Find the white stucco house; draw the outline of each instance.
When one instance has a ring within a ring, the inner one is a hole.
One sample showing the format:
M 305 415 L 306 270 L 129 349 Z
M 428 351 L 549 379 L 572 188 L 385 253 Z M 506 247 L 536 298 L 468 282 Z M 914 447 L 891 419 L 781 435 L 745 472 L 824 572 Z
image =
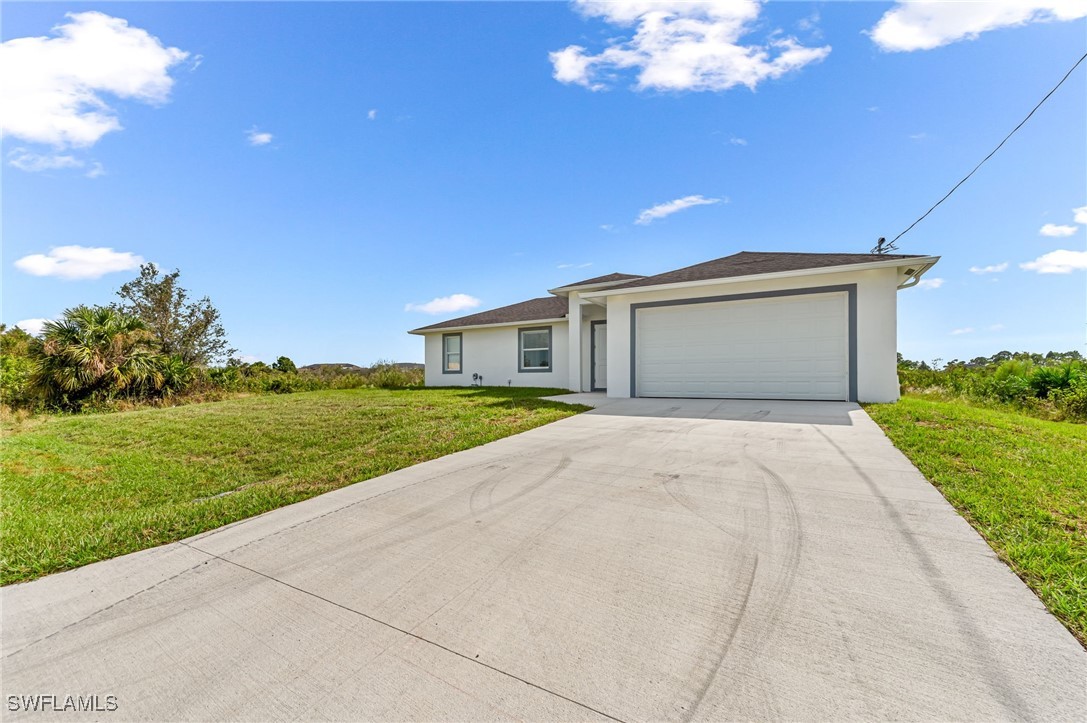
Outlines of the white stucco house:
M 566 388 L 575 391 L 605 391 L 609 397 L 681 397 L 825 400 L 885 402 L 899 398 L 896 364 L 897 292 L 915 285 L 940 257 L 917 255 L 740 252 L 726 257 L 651 276 L 614 273 L 551 289 L 547 296 L 422 327 L 409 332 L 425 337 L 425 381 L 427 386 L 507 385 Z

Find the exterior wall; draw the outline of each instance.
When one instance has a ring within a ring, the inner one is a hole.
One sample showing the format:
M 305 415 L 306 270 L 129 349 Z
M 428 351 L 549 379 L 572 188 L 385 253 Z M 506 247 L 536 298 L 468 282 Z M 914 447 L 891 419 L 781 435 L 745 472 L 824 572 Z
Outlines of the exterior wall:
M 858 400 L 864 402 L 889 402 L 897 400 L 899 391 L 896 363 L 897 341 L 897 285 L 899 278 L 895 268 L 887 268 L 769 280 L 706 285 L 697 287 L 618 295 L 607 297 L 608 339 L 608 397 L 630 397 L 630 305 L 635 303 L 752 293 L 777 290 L 852 284 L 857 284 L 857 386 Z
M 568 324 L 563 321 L 543 324 L 530 322 L 516 325 L 478 329 L 449 330 L 445 333 L 462 333 L 462 371 L 459 375 L 442 373 L 442 331 L 425 334 L 425 386 L 471 386 L 473 372 L 482 375 L 484 386 L 496 386 L 543 387 L 567 388 L 569 383 Z M 518 328 L 552 327 L 552 372 L 518 372 Z

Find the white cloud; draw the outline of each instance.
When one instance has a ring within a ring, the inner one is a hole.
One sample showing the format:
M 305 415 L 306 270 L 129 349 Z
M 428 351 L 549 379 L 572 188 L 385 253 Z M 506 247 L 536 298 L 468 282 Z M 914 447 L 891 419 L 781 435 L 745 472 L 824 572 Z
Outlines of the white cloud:
M 1087 205 L 1079 208 L 1073 209 L 1074 217 L 1074 222 L 1078 224 L 1082 224 L 1087 225 Z
M 924 289 L 939 289 L 945 282 L 944 278 L 934 277 L 932 278 L 923 278 L 918 282 L 917 287 Z
M 590 74 L 593 61 L 589 56 L 585 55 L 586 47 L 571 45 L 559 51 L 554 51 L 549 54 L 549 58 L 553 66 L 553 77 L 560 82 L 568 84 L 573 83 L 582 85 L 592 90 L 602 90 L 607 86 L 590 81 Z
M 376 120 L 378 112 L 377 109 L 372 109 L 368 111 L 367 116 L 368 120 L 372 121 Z
M 910 140 L 919 141 L 925 140 L 928 138 L 928 134 L 924 132 L 920 132 L 918 133 L 912 134 L 908 136 Z
M 975 331 L 972 327 L 965 327 L 963 328 L 959 328 L 955 329 L 950 332 L 951 335 L 960 335 L 972 333 Z
M 899 3 L 884 14 L 869 34 L 874 42 L 883 50 L 890 52 L 928 50 L 962 40 L 973 40 L 985 31 L 1037 22 L 1065 21 L 1087 16 L 1087 4 L 1079 0 L 1004 0 L 972 2 L 949 2 L 945 0 L 913 0 Z
M 663 218 L 675 213 L 694 206 L 715 204 L 723 201 L 727 203 L 727 199 L 713 198 L 706 198 L 701 195 L 692 195 L 659 204 L 641 211 L 634 223 L 641 225 L 646 225 L 657 219 Z
M 567 263 L 560 264 L 555 268 L 562 269 L 566 269 L 573 268 L 577 269 L 586 268 L 592 266 L 592 262 L 587 262 L 579 264 Z
M 998 332 L 1004 330 L 1005 326 L 1002 324 L 998 323 L 989 326 L 988 329 L 989 331 Z
M 53 320 L 45 318 L 32 318 L 16 322 L 14 326 L 19 328 L 33 336 L 40 336 L 46 323 Z
M 1076 270 L 1087 270 L 1087 251 L 1057 250 L 1043 255 L 1033 261 L 1019 264 L 1021 268 L 1043 274 L 1066 274 Z
M 976 266 L 969 267 L 969 271 L 972 273 L 981 275 L 995 273 L 999 273 L 1005 271 L 1009 266 L 1008 262 L 1003 262 L 1001 263 L 982 267 Z
M 261 146 L 269 144 L 273 139 L 273 134 L 261 131 L 255 126 L 245 131 L 247 140 L 251 146 Z
M 740 137 L 732 137 L 729 141 L 731 145 L 743 146 L 747 146 L 749 142 L 745 139 Z
M 1070 236 L 1076 233 L 1078 227 L 1071 225 L 1060 225 L 1048 223 L 1039 228 L 1039 235 L 1050 237 L 1065 237 Z
M 53 276 L 65 279 L 96 279 L 109 273 L 136 269 L 144 262 L 143 258 L 130 252 L 118 252 L 106 247 L 85 247 L 77 245 L 54 247 L 46 254 L 34 254 L 23 257 L 15 261 L 15 267 L 26 273 L 36 276 Z
M 614 230 L 614 226 L 611 224 L 603 224 L 598 227 L 603 231 L 610 232 Z
M 459 293 L 448 296 L 435 298 L 428 302 L 420 304 L 410 303 L 405 305 L 405 311 L 432 314 L 439 314 L 459 311 L 478 307 L 482 303 L 478 298 L 465 294 Z
M 554 77 L 560 82 L 577 84 L 593 90 L 603 90 L 615 77 L 619 70 L 636 69 L 638 89 L 710 91 L 721 91 L 740 85 L 753 89 L 761 82 L 779 77 L 825 58 L 832 50 L 829 46 L 809 48 L 777 31 L 770 32 L 765 44 L 741 45 L 740 40 L 751 32 L 761 10 L 761 3 L 756 0 L 733 0 L 726 2 L 711 0 L 574 0 L 582 14 L 622 28 L 634 28 L 631 37 L 613 39 L 600 53 L 593 55 L 583 46 L 575 45 L 550 53 Z
M 95 161 L 92 166 L 84 175 L 88 178 L 94 179 L 107 174 L 102 163 Z
M 49 144 L 57 148 L 91 146 L 105 134 L 123 128 L 115 111 L 105 100 L 106 95 L 158 105 L 168 101 L 173 83 L 168 71 L 189 56 L 178 48 L 167 47 L 145 30 L 128 26 L 126 20 L 92 11 L 66 14 L 67 21 L 53 29 L 57 37 L 24 37 L 7 40 L 0 48 L 0 123 L 3 133 L 29 142 Z
M 822 37 L 822 31 L 819 29 L 818 24 L 822 18 L 820 14 L 816 9 L 810 16 L 803 18 L 797 22 L 797 26 L 802 30 L 811 32 L 814 36 Z
M 12 150 L 8 155 L 10 165 L 26 172 L 37 172 L 69 168 L 78 168 L 84 165 L 83 161 L 69 154 L 38 154 L 21 147 Z
M 880 108 L 877 106 L 870 106 L 865 109 L 869 112 L 879 112 Z
M 240 362 L 247 364 L 253 364 L 261 361 L 259 357 L 254 355 L 244 354 L 236 357 Z

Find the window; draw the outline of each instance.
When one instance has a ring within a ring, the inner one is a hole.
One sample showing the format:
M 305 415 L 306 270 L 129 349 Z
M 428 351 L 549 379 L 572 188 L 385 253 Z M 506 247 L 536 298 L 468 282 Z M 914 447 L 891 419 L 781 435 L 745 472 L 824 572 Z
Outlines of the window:
M 551 372 L 552 334 L 551 327 L 519 329 L 519 372 Z
M 445 334 L 442 338 L 442 369 L 443 373 L 462 373 L 462 335 L 458 333 L 456 334 Z

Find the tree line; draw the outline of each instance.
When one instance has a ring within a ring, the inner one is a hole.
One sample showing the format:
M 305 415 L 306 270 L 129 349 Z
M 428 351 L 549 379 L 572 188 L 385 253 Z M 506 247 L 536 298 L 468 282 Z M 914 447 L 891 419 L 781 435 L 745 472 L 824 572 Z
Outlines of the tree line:
M 1004 405 L 1044 418 L 1087 421 L 1087 365 L 1081 352 L 1074 350 L 1063 352 L 1034 353 L 1002 351 L 988 357 L 976 357 L 968 361 L 934 359 L 931 363 L 908 360 L 898 355 L 899 378 L 904 391 L 935 394 L 968 399 L 977 402 Z
M 380 363 L 363 374 L 342 375 L 337 380 L 325 375 L 301 375 L 291 358 L 281 356 L 271 365 L 241 362 L 230 345 L 217 308 L 207 296 L 195 299 L 179 282 L 180 270 L 165 274 L 153 263 L 141 265 L 138 277 L 119 287 L 117 303 L 97 306 L 83 305 L 66 310 L 60 318 L 45 323 L 40 336 L 0 325 L 0 401 L 9 407 L 45 411 L 73 411 L 117 408 L 119 402 L 130 405 L 175 402 L 184 395 L 196 400 L 221 398 L 221 392 L 286 392 L 367 386 L 405 386 L 422 383 L 419 374 L 390 363 Z

